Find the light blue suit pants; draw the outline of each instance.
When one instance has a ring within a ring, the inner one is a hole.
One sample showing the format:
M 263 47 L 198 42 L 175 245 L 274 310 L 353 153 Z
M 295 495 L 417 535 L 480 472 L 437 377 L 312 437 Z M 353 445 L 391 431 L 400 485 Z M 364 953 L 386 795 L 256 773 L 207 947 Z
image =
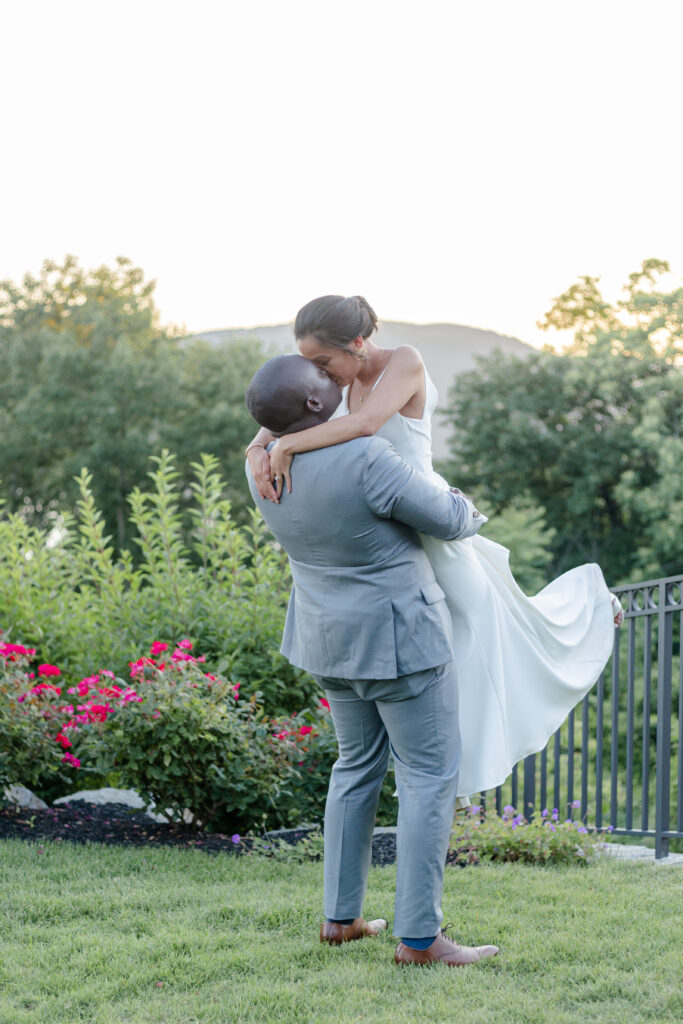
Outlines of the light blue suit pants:
M 397 871 L 393 933 L 398 936 L 428 936 L 438 934 L 443 918 L 441 903 L 444 867 L 455 808 L 460 745 L 455 667 L 452 662 L 440 667 L 389 680 L 346 680 L 327 677 L 315 677 L 326 692 L 338 740 L 339 757 L 332 769 L 326 805 L 324 836 L 324 916 L 343 920 L 361 916 L 371 858 L 371 844 L 378 799 L 391 751 L 393 756 L 398 794 Z

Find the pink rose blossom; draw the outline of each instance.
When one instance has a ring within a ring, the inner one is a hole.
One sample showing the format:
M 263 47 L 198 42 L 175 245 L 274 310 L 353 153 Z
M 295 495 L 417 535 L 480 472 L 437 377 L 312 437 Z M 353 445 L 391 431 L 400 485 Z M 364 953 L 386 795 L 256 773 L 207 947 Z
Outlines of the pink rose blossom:
M 74 687 L 69 688 L 67 692 L 71 694 L 77 694 L 82 697 L 86 696 L 89 691 L 92 678 L 98 681 L 97 677 L 90 677 L 84 679 Z
M 92 703 L 88 710 L 91 721 L 106 721 L 108 714 L 112 713 L 114 709 L 108 704 L 96 704 Z
M 0 644 L 0 655 L 11 661 L 15 661 L 17 656 L 22 656 L 26 657 L 35 655 L 36 650 L 31 648 L 27 648 L 22 645 L 7 643 Z
M 98 688 L 98 692 L 100 695 L 107 696 L 117 697 L 121 695 L 122 691 L 120 687 L 116 685 L 110 687 L 106 687 Z
M 187 650 L 192 650 L 193 646 L 192 642 L 188 639 L 184 639 L 177 643 L 177 647 L 183 648 Z
M 156 667 L 154 661 L 147 657 L 143 657 L 134 662 L 129 662 L 130 674 L 133 677 L 143 673 L 145 666 L 151 666 Z
M 155 656 L 165 651 L 169 648 L 169 644 L 157 641 L 153 643 L 150 649 L 150 653 Z
M 60 669 L 56 666 L 48 664 L 43 664 L 38 666 L 38 672 L 39 676 L 60 676 Z
M 49 690 L 61 695 L 61 688 L 45 682 L 41 682 L 32 688 L 30 692 L 34 694 L 38 694 Z

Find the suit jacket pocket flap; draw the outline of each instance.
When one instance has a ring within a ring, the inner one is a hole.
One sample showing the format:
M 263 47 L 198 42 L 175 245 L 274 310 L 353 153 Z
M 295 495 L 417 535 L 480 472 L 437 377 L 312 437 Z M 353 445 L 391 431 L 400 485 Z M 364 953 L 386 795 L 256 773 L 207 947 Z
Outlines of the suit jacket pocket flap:
M 439 585 L 435 580 L 422 586 L 421 589 L 422 597 L 427 604 L 432 604 L 445 599 L 445 594 Z

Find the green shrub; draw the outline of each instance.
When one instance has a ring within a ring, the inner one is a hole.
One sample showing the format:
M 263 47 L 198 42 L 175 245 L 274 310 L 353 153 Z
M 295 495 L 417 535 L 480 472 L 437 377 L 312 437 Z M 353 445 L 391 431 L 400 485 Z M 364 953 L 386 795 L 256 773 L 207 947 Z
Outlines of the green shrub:
M 314 829 L 290 842 L 277 837 L 265 836 L 246 837 L 244 841 L 240 836 L 233 837 L 241 842 L 240 853 L 260 857 L 285 863 L 303 863 L 322 860 L 324 851 L 324 838 L 320 829 Z
M 483 859 L 493 861 L 518 861 L 534 864 L 561 863 L 588 863 L 595 855 L 597 845 L 611 829 L 598 830 L 579 821 L 573 821 L 571 815 L 578 802 L 570 807 L 570 817 L 560 822 L 558 809 L 544 810 L 529 822 L 510 805 L 506 806 L 502 816 L 490 811 L 483 813 L 480 805 L 472 805 L 463 819 L 457 819 L 451 838 L 451 849 L 461 853 L 465 849 L 469 850 L 470 859 Z
M 186 485 L 174 469 L 172 456 L 166 451 L 156 458 L 149 491 L 133 490 L 130 501 L 141 556 L 137 565 L 127 550 L 117 558 L 93 498 L 91 475 L 84 469 L 80 476 L 77 518 L 64 514 L 49 533 L 31 526 L 17 513 L 0 517 L 0 621 L 8 638 L 18 637 L 53 660 L 73 679 L 85 676 L 97 665 L 106 665 L 120 677 L 126 675 L 128 663 L 160 636 L 172 644 L 191 635 L 216 671 L 242 683 L 244 693 L 260 693 L 270 715 L 290 714 L 310 702 L 318 687 L 307 674 L 289 665 L 279 650 L 291 580 L 286 555 L 269 537 L 260 515 L 254 510 L 247 526 L 234 525 L 215 458 L 205 454 L 193 465 L 195 478 Z
M 67 791 L 76 776 L 71 759 L 66 748 L 71 745 L 62 728 L 68 717 L 62 710 L 62 688 L 59 684 L 59 668 L 46 664 L 39 666 L 38 675 L 28 670 L 36 651 L 22 645 L 3 643 L 0 647 L 0 795 L 5 786 L 16 784 L 24 785 L 46 801 Z
M 105 715 L 97 728 L 88 730 L 78 751 L 96 771 L 111 778 L 119 786 L 134 788 L 148 804 L 152 803 L 171 822 L 222 831 L 244 829 L 260 821 L 264 814 L 272 814 L 279 822 L 279 795 L 297 778 L 287 744 L 278 743 L 255 695 L 249 700 L 238 699 L 239 686 L 214 673 L 205 673 L 203 659 L 190 655 L 191 642 L 183 639 L 174 650 L 167 644 L 154 643 L 151 657 L 142 657 L 130 665 L 133 687 L 122 693 L 123 680 L 115 680 L 109 687 L 117 691 L 115 713 Z

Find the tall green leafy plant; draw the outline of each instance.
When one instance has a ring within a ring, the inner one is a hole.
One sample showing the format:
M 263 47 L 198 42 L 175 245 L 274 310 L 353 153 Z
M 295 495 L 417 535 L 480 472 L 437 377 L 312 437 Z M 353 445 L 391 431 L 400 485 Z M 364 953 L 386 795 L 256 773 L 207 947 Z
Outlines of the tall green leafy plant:
M 72 676 L 86 676 L 94 664 L 108 664 L 118 676 L 126 675 L 129 661 L 159 637 L 171 644 L 192 635 L 211 666 L 242 683 L 246 695 L 260 691 L 269 714 L 287 714 L 308 704 L 317 687 L 306 674 L 290 666 L 278 651 L 291 582 L 285 553 L 271 540 L 259 515 L 253 510 L 246 525 L 235 525 L 216 458 L 205 454 L 193 465 L 193 479 L 187 483 L 179 473 L 168 450 L 155 457 L 148 490 L 135 489 L 129 498 L 139 553 L 137 561 L 128 550 L 117 553 L 93 494 L 91 474 L 84 469 L 78 478 L 79 497 L 75 516 L 64 515 L 52 531 L 28 524 L 18 512 L 0 516 L 0 620 L 8 636 L 39 648 Z

